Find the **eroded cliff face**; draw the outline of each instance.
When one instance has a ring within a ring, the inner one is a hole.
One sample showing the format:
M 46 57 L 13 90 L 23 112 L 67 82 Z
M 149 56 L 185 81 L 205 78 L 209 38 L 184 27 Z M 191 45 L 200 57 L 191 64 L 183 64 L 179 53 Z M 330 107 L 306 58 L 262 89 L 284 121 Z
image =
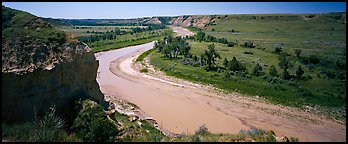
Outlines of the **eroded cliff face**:
M 72 115 L 74 100 L 83 99 L 91 99 L 106 106 L 103 95 L 99 89 L 99 85 L 96 81 L 97 71 L 99 64 L 90 48 L 86 44 L 72 40 L 66 37 L 66 34 L 55 29 L 49 24 L 45 22 L 41 19 L 33 16 L 20 24 L 16 23 L 16 16 L 22 15 L 22 11 L 15 11 L 5 8 L 5 14 L 11 13 L 12 17 L 8 18 L 9 23 L 19 24 L 4 28 L 4 21 L 2 34 L 3 38 L 2 43 L 2 120 L 7 121 L 33 120 L 35 114 L 40 115 L 49 109 L 50 106 L 54 105 L 58 113 L 67 119 Z M 4 6 L 3 8 L 3 17 L 4 15 Z
M 192 26 L 192 27 L 201 28 L 201 29 L 207 26 L 213 19 L 211 16 L 198 16 L 195 15 L 191 16 L 178 16 L 177 18 L 173 18 L 169 23 L 170 24 L 177 26 L 187 27 Z

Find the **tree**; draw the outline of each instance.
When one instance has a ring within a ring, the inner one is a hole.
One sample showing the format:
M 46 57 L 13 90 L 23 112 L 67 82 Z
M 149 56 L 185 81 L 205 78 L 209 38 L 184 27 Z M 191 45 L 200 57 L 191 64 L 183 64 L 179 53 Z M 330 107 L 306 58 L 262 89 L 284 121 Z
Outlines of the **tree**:
M 233 42 L 228 42 L 227 46 L 230 47 L 232 47 L 236 44 Z
M 228 62 L 229 62 L 225 57 L 223 63 L 223 64 L 226 69 L 228 66 Z
M 244 66 L 237 61 L 236 57 L 233 57 L 231 61 L 229 61 L 228 68 L 229 70 L 234 71 L 245 71 L 246 69 Z
M 214 44 L 210 44 L 209 46 L 208 44 L 208 50 L 205 50 L 204 54 L 206 62 L 208 65 L 208 69 L 210 69 L 216 64 L 215 61 L 216 58 L 220 58 L 221 60 L 220 54 L 215 50 L 215 46 Z
M 289 80 L 291 77 L 288 71 L 286 70 L 288 69 L 283 69 L 282 78 L 286 80 Z
M 300 49 L 296 49 L 295 52 L 297 58 L 300 58 L 300 55 L 302 51 Z
M 270 68 L 269 75 L 275 77 L 279 76 L 278 75 L 276 68 L 273 64 Z
M 275 53 L 281 53 L 282 49 L 282 47 L 275 47 L 274 52 Z
M 205 58 L 206 59 L 204 54 L 201 54 L 200 58 L 200 62 L 202 66 L 206 64 Z
M 291 67 L 291 63 L 290 62 L 286 57 L 286 55 L 280 55 L 278 56 L 279 62 L 279 67 L 283 69 L 287 69 Z
M 226 38 L 219 38 L 217 41 L 220 43 L 225 44 L 229 43 L 228 42 Z
M 205 37 L 205 33 L 201 31 L 200 31 L 195 35 L 195 39 L 201 42 L 202 41 L 204 41 Z
M 260 76 L 263 75 L 263 71 L 261 66 L 258 62 L 254 67 L 252 73 L 252 74 L 256 76 Z
M 304 73 L 304 72 L 300 65 L 299 65 L 298 69 L 296 71 L 296 75 L 299 80 L 301 77 Z
M 243 46 L 246 47 L 250 48 L 254 48 L 255 46 L 254 47 L 253 42 L 249 41 L 245 41 L 247 42 L 244 42 Z

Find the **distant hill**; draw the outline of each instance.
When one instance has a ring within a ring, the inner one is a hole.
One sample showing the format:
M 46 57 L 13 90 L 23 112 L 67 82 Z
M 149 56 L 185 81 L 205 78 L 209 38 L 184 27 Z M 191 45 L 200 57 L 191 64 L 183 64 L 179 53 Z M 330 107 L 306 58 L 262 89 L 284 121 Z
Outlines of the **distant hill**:
M 175 16 L 171 17 L 169 16 L 153 17 L 149 17 L 129 19 L 62 19 L 42 18 L 53 25 L 58 26 L 71 26 L 75 25 L 98 26 L 140 26 L 148 24 L 159 24 L 174 25 L 186 27 L 194 27 L 203 29 L 216 24 L 220 21 L 250 20 L 261 21 L 285 21 L 308 20 L 312 20 L 312 21 L 325 23 L 326 22 L 333 22 L 346 23 L 346 12 L 339 12 L 335 13 L 315 14 L 237 14 L 215 15 L 191 15 Z

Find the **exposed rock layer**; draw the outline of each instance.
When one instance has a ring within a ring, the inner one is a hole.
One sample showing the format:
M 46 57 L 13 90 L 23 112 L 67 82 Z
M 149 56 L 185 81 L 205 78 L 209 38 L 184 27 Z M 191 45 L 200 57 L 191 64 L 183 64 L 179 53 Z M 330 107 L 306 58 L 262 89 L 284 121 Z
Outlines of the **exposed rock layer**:
M 56 111 L 68 120 L 72 113 L 74 100 L 87 98 L 94 100 L 104 105 L 103 96 L 96 81 L 97 71 L 99 64 L 90 48 L 85 44 L 78 42 L 70 42 L 67 37 L 62 43 L 53 37 L 45 41 L 38 38 L 47 32 L 50 36 L 56 34 L 57 30 L 41 19 L 33 16 L 34 17 L 22 23 L 26 26 L 13 26 L 2 31 L 3 37 L 5 32 L 5 37 L 2 42 L 2 120 L 9 121 L 26 120 L 30 120 L 34 118 L 35 114 L 40 115 L 47 111 L 52 104 L 56 107 Z M 13 18 L 10 17 L 8 23 L 15 23 L 14 19 L 19 15 L 23 14 L 23 12 L 10 9 L 3 7 L 3 17 L 5 12 L 13 12 Z M 14 33 L 6 34 L 10 29 Z

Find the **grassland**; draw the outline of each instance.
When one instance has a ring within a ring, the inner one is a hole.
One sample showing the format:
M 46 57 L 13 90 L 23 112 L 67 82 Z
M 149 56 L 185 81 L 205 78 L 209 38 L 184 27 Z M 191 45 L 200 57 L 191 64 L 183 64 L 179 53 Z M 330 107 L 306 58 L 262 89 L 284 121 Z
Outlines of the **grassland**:
M 145 28 L 148 26 L 61 26 L 58 28 L 66 32 L 73 34 L 77 37 L 82 36 L 96 35 L 95 33 L 91 33 L 92 31 L 97 32 L 105 32 L 118 29 L 122 31 L 127 31 L 127 32 L 132 30 L 132 29 L 137 27 L 141 28 Z
M 76 37 L 87 36 L 98 35 L 98 33 L 95 33 L 96 32 L 104 33 L 109 31 L 109 32 L 113 30 L 113 31 L 120 30 L 122 34 L 117 35 L 115 39 L 104 40 L 100 40 L 93 42 L 88 42 L 87 44 L 91 47 L 93 52 L 98 52 L 110 50 L 115 49 L 142 44 L 157 40 L 162 38 L 166 35 L 174 33 L 169 29 L 170 28 L 165 29 L 146 31 L 135 33 L 131 32 L 135 28 L 145 28 L 148 26 L 61 26 L 60 29 Z M 91 33 L 93 31 L 94 33 Z
M 153 32 L 143 32 L 135 34 L 130 34 L 122 35 L 113 40 L 106 40 L 89 43 L 88 44 L 92 49 L 93 52 L 97 52 L 120 48 L 130 46 L 142 44 L 157 40 L 162 38 L 167 34 L 171 33 L 171 30 L 167 29 L 163 30 L 157 30 Z
M 204 84 L 211 84 L 228 92 L 238 92 L 252 96 L 261 96 L 273 103 L 302 108 L 309 105 L 317 107 L 324 113 L 329 115 L 333 118 L 345 121 L 346 93 L 346 70 L 335 66 L 335 61 L 345 61 L 346 57 L 345 53 L 346 49 L 346 24 L 340 20 L 332 18 L 332 15 L 317 15 L 313 18 L 306 18 L 306 15 L 289 16 L 289 18 L 279 19 L 275 19 L 271 16 L 257 15 L 255 20 L 252 15 L 242 15 L 238 16 L 226 15 L 215 21 L 215 23 L 202 30 L 207 34 L 220 38 L 226 38 L 230 41 L 235 41 L 239 45 L 232 47 L 227 47 L 227 45 L 215 43 L 215 48 L 222 58 L 217 60 L 217 65 L 223 68 L 223 58 L 231 60 L 234 55 L 239 61 L 245 65 L 247 69 L 247 75 L 228 75 L 226 71 L 221 72 L 211 71 L 206 71 L 204 66 L 195 67 L 190 65 L 184 65 L 180 58 L 175 60 L 164 59 L 160 53 L 153 53 L 151 56 L 151 64 L 162 70 L 169 75 Z M 282 71 L 278 64 L 279 63 L 278 54 L 274 52 L 275 47 L 282 47 L 283 52 L 289 53 L 288 59 L 293 63 L 289 70 L 290 75 L 295 75 L 299 65 L 304 69 L 304 76 L 309 79 L 295 80 L 284 80 L 278 77 L 276 83 L 267 77 L 271 65 L 275 65 L 279 75 Z M 206 50 L 210 42 L 201 42 L 190 40 L 191 48 L 190 53 L 199 56 Z M 318 64 L 306 64 L 294 55 L 296 49 L 302 50 L 301 57 L 307 57 L 310 55 L 314 55 L 318 56 L 321 62 Z M 266 75 L 261 77 L 252 76 L 251 72 L 256 63 L 260 63 Z M 329 78 L 322 73 L 326 71 L 330 71 L 343 76 L 343 78 Z M 247 48 L 240 46 L 246 41 L 252 41 L 257 48 Z M 246 51 L 254 53 L 252 54 L 245 54 Z M 267 19 L 260 19 L 265 16 Z

